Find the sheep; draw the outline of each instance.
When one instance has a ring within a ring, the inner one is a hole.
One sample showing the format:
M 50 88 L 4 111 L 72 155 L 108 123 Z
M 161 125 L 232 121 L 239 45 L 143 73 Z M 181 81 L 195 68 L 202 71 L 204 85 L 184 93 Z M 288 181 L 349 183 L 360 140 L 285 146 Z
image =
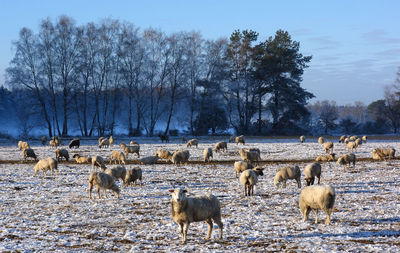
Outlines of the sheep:
M 262 170 L 264 169 L 256 166 L 255 168 L 246 170 L 240 174 L 239 180 L 242 185 L 244 185 L 244 190 L 245 196 L 255 195 L 254 194 L 254 186 L 257 184 L 258 180 L 258 176 L 262 176 L 263 174 Z
M 344 135 L 339 138 L 339 143 L 344 143 L 344 142 L 346 138 L 346 136 Z
M 160 158 L 158 159 L 168 159 L 168 160 L 172 158 L 172 156 L 171 152 L 167 151 L 169 150 L 162 149 L 158 149 L 155 155 L 156 155 Z
M 107 139 L 104 137 L 99 137 L 98 142 L 99 147 L 101 143 L 104 139 Z
M 120 145 L 124 151 L 125 154 L 127 159 L 128 159 L 129 152 L 130 153 L 136 153 L 139 159 L 140 155 L 139 153 L 140 149 L 140 146 L 139 145 L 129 146 L 125 145 L 127 144 L 121 143 Z
M 69 148 L 71 149 L 73 147 L 79 148 L 80 146 L 80 140 L 78 139 L 72 139 L 69 144 Z
M 170 161 L 176 165 L 179 164 L 186 163 L 189 159 L 190 155 L 189 151 L 185 150 L 179 150 L 174 152 L 170 160 Z
M 114 143 L 114 140 L 112 134 L 109 138 L 109 143 L 111 147 Z
M 218 152 L 222 150 L 223 151 L 227 151 L 227 143 L 223 141 L 216 143 L 214 149 L 212 149 L 216 152 Z
M 27 142 L 19 141 L 18 144 L 18 149 L 21 150 L 25 149 L 30 148 L 29 144 Z
M 166 143 L 169 143 L 169 136 L 167 135 L 162 135 L 160 134 L 158 135 L 160 139 L 162 142 L 163 144 L 165 140 Z
M 245 145 L 245 139 L 243 135 L 239 136 L 238 135 L 235 139 L 235 143 L 238 145 L 240 143 L 244 145 Z
M 236 178 L 239 176 L 237 175 L 244 171 L 249 169 L 253 169 L 253 165 L 250 163 L 243 161 L 236 161 L 234 164 L 235 174 L 236 172 Z
M 154 156 L 150 156 L 141 158 L 140 160 L 141 164 L 156 164 L 159 158 L 157 154 Z
M 257 151 L 246 151 L 243 149 L 239 149 L 239 153 L 242 159 L 243 160 L 248 162 L 259 161 L 261 160 L 260 155 Z
M 27 148 L 23 150 L 24 162 L 26 162 L 26 160 L 28 157 L 32 158 L 36 161 L 37 161 L 37 157 L 33 149 L 29 148 Z
M 300 136 L 300 142 L 303 143 L 304 143 L 306 139 L 305 136 Z
M 188 198 L 185 193 L 188 191 L 181 189 L 177 188 L 179 189 L 171 190 L 170 191 L 172 194 L 171 198 L 172 210 L 172 217 L 175 223 L 179 225 L 181 236 L 182 234 L 182 243 L 183 245 L 186 241 L 189 224 L 192 222 L 205 221 L 208 225 L 208 232 L 205 240 L 208 240 L 211 236 L 212 231 L 213 227 L 213 221 L 218 224 L 219 230 L 219 239 L 222 239 L 223 229 L 223 224 L 221 220 L 221 212 L 220 203 L 218 199 L 214 196 L 210 194 L 209 195 L 193 197 Z
M 354 152 L 354 150 L 357 151 L 357 146 L 355 142 L 351 141 L 349 141 L 346 145 L 347 148 L 349 152 Z
M 236 139 L 236 136 L 230 136 L 229 141 L 229 143 L 234 143 Z
M 115 166 L 111 168 L 107 168 L 104 172 L 109 175 L 113 177 L 116 182 L 119 178 L 120 179 L 124 182 L 125 180 L 127 171 L 125 167 L 123 166 Z
M 362 145 L 362 140 L 359 138 L 358 137 L 355 141 L 356 148 L 357 147 L 358 147 Z
M 78 154 L 74 154 L 73 156 L 78 164 L 89 163 L 90 165 L 92 161 L 91 157 L 82 157 Z
M 100 189 L 104 189 L 104 190 L 108 189 L 112 190 L 119 200 L 120 188 L 116 185 L 114 180 L 113 177 L 105 173 L 101 172 L 92 172 L 89 177 L 89 198 L 92 199 L 92 192 L 93 186 L 97 186 L 98 196 L 99 200 L 101 197 L 100 193 Z
M 198 145 L 198 140 L 196 139 L 192 139 L 188 141 L 186 145 L 186 147 L 189 147 L 196 146 L 197 149 Z
M 109 147 L 110 145 L 109 140 L 107 139 L 102 139 L 98 147 L 101 148 L 105 147 Z
M 286 181 L 289 179 L 294 179 L 297 181 L 298 187 L 299 188 L 301 188 L 301 175 L 300 168 L 297 166 L 293 166 L 289 167 L 283 167 L 278 170 L 274 178 L 274 184 L 277 189 L 282 181 L 282 188 L 286 188 Z
M 330 153 L 332 154 L 317 156 L 318 157 L 314 160 L 317 162 L 324 162 L 335 161 L 335 153 Z
M 246 152 L 255 152 L 259 154 L 260 156 L 261 153 L 259 148 L 244 148 L 246 149 L 242 149 Z
M 136 181 L 139 180 L 140 180 L 140 184 L 142 187 L 142 172 L 141 168 L 137 167 L 136 168 L 132 168 L 132 169 L 127 171 L 125 177 L 124 181 L 124 185 L 127 186 L 133 181 L 136 187 Z
M 212 148 L 205 148 L 203 152 L 203 156 L 204 162 L 209 162 L 211 157 L 212 159 L 213 157 L 213 153 Z
M 132 140 L 132 142 L 131 140 L 129 144 L 130 146 L 139 145 L 139 143 L 135 141 Z
M 52 139 L 49 141 L 49 145 L 52 147 L 57 148 L 57 146 L 56 142 Z
M 53 136 L 51 140 L 49 141 L 49 145 L 55 147 L 56 149 L 58 145 L 59 146 L 62 145 L 61 141 L 62 140 L 57 137 L 57 136 Z
M 323 144 L 325 140 L 324 139 L 323 137 L 319 137 L 318 140 L 318 142 L 321 146 Z
M 345 138 L 344 143 L 344 144 L 348 144 L 350 141 L 350 139 L 349 138 Z
M 181 140 L 182 144 L 186 143 L 187 141 L 188 140 L 184 137 L 182 137 Z
M 69 154 L 67 150 L 65 149 L 56 149 L 55 152 L 56 157 L 57 161 L 61 161 L 60 160 L 62 157 L 65 158 L 66 161 L 70 160 L 69 159 Z
M 326 153 L 333 153 L 334 146 L 332 142 L 324 142 L 323 145 L 323 147 Z
M 373 159 L 378 160 L 386 160 L 386 158 L 389 158 L 390 161 L 390 159 L 395 157 L 395 152 L 397 151 L 393 148 L 376 148 L 371 152 Z
M 349 138 L 350 141 L 354 141 L 359 137 L 355 136 L 352 136 L 350 137 Z
M 325 223 L 326 225 L 330 225 L 330 216 L 333 211 L 333 208 L 335 200 L 335 193 L 334 188 L 328 185 L 320 186 L 314 185 L 316 186 L 309 186 L 304 188 L 301 192 L 299 200 L 299 207 L 301 212 L 303 216 L 303 222 L 307 221 L 309 212 L 313 209 L 315 213 L 315 224 L 319 223 L 318 222 L 318 209 L 322 209 L 327 215 Z
M 117 162 L 117 160 L 119 164 L 125 164 L 125 157 L 124 153 L 120 152 L 122 151 L 113 150 L 110 156 L 110 163 L 111 165 L 112 161 L 115 161 L 115 165 Z
M 47 140 L 46 136 L 42 136 L 41 139 L 41 144 L 44 146 L 46 144 Z
M 92 166 L 92 170 L 94 170 L 95 167 L 100 167 L 101 170 L 104 171 L 106 170 L 106 167 L 104 163 L 104 159 L 100 156 L 93 156 L 91 159 Z
M 363 136 L 362 139 L 362 141 L 366 143 L 368 138 L 367 136 Z
M 350 165 L 350 163 L 353 163 L 353 167 L 355 167 L 356 160 L 356 156 L 352 153 L 350 154 L 348 154 L 344 155 L 337 160 L 337 164 L 342 165 L 343 165 L 345 169 L 347 164 Z
M 314 183 L 315 177 L 319 178 L 318 179 L 318 184 L 320 184 L 321 170 L 321 165 L 318 163 L 311 163 L 306 166 L 303 173 L 304 173 L 305 177 L 306 184 L 307 186 L 315 184 Z
M 51 170 L 51 175 L 53 175 L 53 171 L 56 170 L 58 175 L 58 161 L 53 158 L 46 158 L 48 159 L 43 159 L 38 161 L 38 162 L 34 167 L 34 174 L 36 175 L 39 170 L 42 170 L 43 172 L 43 178 L 46 174 L 47 170 Z

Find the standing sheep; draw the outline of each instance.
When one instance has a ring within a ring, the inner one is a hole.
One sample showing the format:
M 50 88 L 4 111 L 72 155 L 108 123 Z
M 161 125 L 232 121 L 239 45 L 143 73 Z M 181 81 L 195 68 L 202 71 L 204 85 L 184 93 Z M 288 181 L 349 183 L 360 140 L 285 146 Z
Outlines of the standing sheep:
M 104 138 L 105 139 L 102 139 L 98 147 L 101 148 L 105 147 L 109 147 L 110 145 L 109 140 Z
M 72 139 L 69 144 L 69 148 L 71 149 L 72 147 L 79 148 L 80 146 L 80 140 L 78 139 Z
M 124 183 L 126 176 L 126 172 L 127 174 L 126 168 L 123 166 L 115 166 L 111 168 L 107 168 L 105 171 L 105 173 L 111 176 L 117 181 L 119 179 L 121 179 Z
M 249 169 L 253 169 L 253 165 L 252 164 L 245 161 L 236 161 L 234 164 L 235 174 L 236 172 L 236 179 L 240 173 L 244 171 Z
M 55 152 L 55 154 L 57 161 L 61 161 L 59 160 L 63 157 L 66 161 L 69 161 L 69 154 L 67 150 L 65 149 L 56 149 Z
M 239 180 L 242 185 L 244 186 L 244 190 L 245 196 L 249 196 L 254 195 L 254 186 L 257 184 L 258 180 L 258 176 L 262 176 L 263 174 L 262 170 L 264 169 L 256 166 L 255 168 L 246 170 L 240 174 Z
M 189 224 L 192 222 L 206 221 L 208 225 L 208 232 L 205 240 L 208 240 L 211 236 L 212 231 L 213 227 L 213 221 L 218 224 L 219 230 L 219 239 L 222 239 L 223 229 L 223 224 L 221 220 L 221 212 L 220 203 L 218 199 L 214 196 L 210 194 L 210 195 L 201 196 L 188 198 L 185 193 L 188 191 L 181 189 L 177 188 L 179 189 L 171 190 L 172 194 L 171 200 L 172 206 L 172 217 L 175 223 L 179 225 L 181 236 L 182 234 L 182 243 L 183 245 L 186 241 Z
M 115 165 L 118 161 L 119 164 L 125 164 L 125 157 L 124 153 L 121 152 L 116 150 L 113 150 L 110 156 L 110 163 L 111 165 L 112 161 L 115 161 Z
M 356 160 L 356 156 L 352 153 L 350 154 L 348 154 L 344 155 L 338 159 L 337 164 L 342 165 L 343 165 L 345 169 L 348 164 L 349 167 L 350 163 L 353 163 L 353 167 L 355 167 Z
M 56 170 L 58 175 L 58 165 L 57 160 L 56 160 L 53 158 L 46 158 L 48 159 L 43 159 L 38 162 L 34 167 L 34 174 L 36 175 L 39 170 L 42 170 L 43 172 L 43 178 L 46 174 L 47 170 L 51 170 L 51 175 L 53 175 L 53 171 Z
M 203 152 L 203 156 L 204 162 L 209 162 L 211 157 L 212 159 L 213 157 L 213 153 L 212 148 L 205 148 Z
M 328 185 L 322 186 L 316 185 L 314 186 L 308 186 L 304 188 L 301 192 L 299 202 L 299 207 L 301 212 L 303 216 L 303 222 L 307 221 L 309 213 L 313 208 L 315 215 L 315 224 L 319 223 L 318 222 L 318 209 L 322 209 L 327 215 L 326 219 L 325 224 L 330 225 L 330 216 L 333 211 L 333 208 L 336 194 L 335 193 L 334 188 Z
M 333 150 L 334 146 L 332 142 L 324 142 L 323 145 L 324 151 L 327 153 L 333 153 Z
M 163 135 L 159 134 L 159 137 L 163 144 L 165 140 L 166 143 L 169 143 L 169 136 L 167 135 Z
M 130 141 L 130 145 L 129 143 L 130 146 L 138 145 L 140 144 L 136 141 L 132 141 L 134 140 Z
M 339 143 L 344 143 L 344 142 L 346 138 L 346 136 L 344 135 L 339 138 Z
M 240 148 L 239 151 L 239 153 L 242 159 L 243 160 L 248 162 L 261 161 L 260 155 L 259 152 L 255 151 L 245 151 L 245 150 Z
M 101 143 L 104 139 L 107 139 L 104 137 L 99 137 L 98 142 L 99 147 Z
M 29 148 L 27 148 L 23 150 L 24 162 L 26 162 L 26 160 L 28 157 L 32 158 L 36 161 L 37 161 L 37 157 L 33 149 Z
M 25 149 L 30 148 L 29 144 L 27 142 L 19 141 L 18 144 L 18 149 L 21 150 Z
M 106 165 L 105 167 L 104 159 L 100 156 L 94 156 L 91 158 L 92 168 L 92 172 L 95 168 L 96 167 L 100 167 L 101 170 L 104 171 L 106 170 Z
M 162 149 L 158 149 L 155 155 L 156 155 L 160 158 L 158 159 L 168 159 L 168 160 L 172 158 L 172 156 L 171 152 L 167 151 L 169 150 Z
M 122 143 L 120 145 L 123 149 L 127 159 L 128 159 L 129 152 L 130 153 L 136 153 L 139 159 L 140 156 L 139 151 L 140 151 L 140 147 L 139 145 L 127 146 L 126 144 Z
M 136 187 L 136 181 L 139 180 L 140 180 L 140 184 L 142 187 L 142 171 L 140 167 L 135 167 L 137 168 L 132 168 L 132 169 L 127 171 L 126 174 L 124 181 L 124 185 L 127 186 L 132 182 L 133 182 Z
M 324 139 L 323 137 L 319 137 L 318 140 L 318 142 L 321 146 L 323 144 L 325 140 Z
M 230 136 L 229 141 L 229 143 L 234 143 L 236 139 L 236 136 Z
M 349 152 L 354 152 L 354 150 L 357 151 L 357 146 L 355 142 L 351 141 L 350 140 L 347 144 L 346 142 L 346 146 Z
M 57 148 L 57 144 L 56 144 L 55 140 L 51 139 L 49 142 L 49 145 L 52 147 Z
M 104 190 L 108 189 L 112 190 L 119 200 L 119 195 L 120 191 L 119 187 L 115 184 L 113 177 L 105 173 L 101 172 L 94 172 L 92 173 L 91 173 L 88 182 L 89 180 L 89 196 L 91 200 L 92 198 L 92 192 L 93 186 L 97 186 L 98 196 L 99 200 L 101 197 L 100 193 L 100 189 Z
M 307 186 L 312 185 L 314 184 L 315 178 L 316 176 L 318 179 L 318 184 L 320 184 L 321 170 L 321 165 L 318 163 L 311 163 L 306 166 L 303 173 L 304 173 L 305 177 L 306 184 Z
M 45 144 L 46 144 L 47 140 L 46 136 L 42 136 L 41 139 L 41 143 L 43 147 Z
M 303 143 L 304 143 L 306 139 L 305 136 L 300 136 L 300 142 Z
M 215 152 L 224 151 L 224 152 L 227 151 L 227 143 L 223 141 L 216 143 L 214 149 Z
M 189 160 L 190 154 L 188 150 L 179 150 L 174 152 L 171 159 L 170 160 L 174 165 L 185 163 Z
M 245 145 L 245 137 L 242 135 L 238 136 L 235 138 L 236 145 L 237 144 L 241 143 L 241 144 Z
M 112 134 L 109 139 L 109 143 L 111 147 L 114 143 L 114 140 Z
M 289 167 L 283 167 L 279 169 L 274 178 L 274 184 L 277 189 L 282 182 L 282 188 L 286 188 L 286 181 L 289 179 L 295 179 L 298 185 L 298 188 L 301 188 L 301 175 L 300 168 L 297 166 L 293 166 Z
M 367 138 L 367 136 L 363 136 L 362 139 L 363 142 L 366 143 L 367 143 L 368 136 Z
M 198 140 L 196 139 L 192 139 L 188 141 L 186 145 L 188 147 L 196 146 L 197 149 L 198 145 Z
M 355 141 L 356 146 L 357 148 L 361 146 L 362 144 L 362 140 L 359 138 L 358 137 Z

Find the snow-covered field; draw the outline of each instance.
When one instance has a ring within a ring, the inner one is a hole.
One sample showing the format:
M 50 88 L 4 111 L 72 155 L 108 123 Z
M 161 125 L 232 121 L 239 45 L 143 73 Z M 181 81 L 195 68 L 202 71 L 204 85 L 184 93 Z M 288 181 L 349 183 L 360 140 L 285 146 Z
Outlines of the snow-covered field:
M 88 186 L 89 165 L 78 165 L 73 162 L 59 164 L 59 176 L 33 176 L 33 163 L 0 163 L 0 251 L 63 251 L 119 251 L 123 252 L 164 251 L 250 251 L 377 252 L 400 252 L 400 160 L 395 159 L 389 162 L 357 162 L 356 167 L 346 170 L 334 163 L 322 165 L 321 183 L 332 185 L 336 191 L 336 200 L 331 225 L 325 225 L 325 213 L 319 211 L 319 224 L 313 224 L 315 214 L 311 211 L 308 222 L 303 222 L 298 206 L 299 190 L 293 180 L 288 181 L 286 189 L 276 189 L 273 185 L 273 178 L 277 169 L 286 165 L 269 163 L 255 190 L 255 196 L 243 197 L 243 189 L 235 175 L 233 165 L 213 165 L 193 164 L 177 167 L 170 164 L 162 164 L 151 166 L 142 166 L 144 185 L 121 188 L 121 199 L 117 199 L 110 192 L 107 199 L 89 199 Z M 211 240 L 205 241 L 207 226 L 205 222 L 191 223 L 186 244 L 182 246 L 177 224 L 172 221 L 169 189 L 185 187 L 191 195 L 213 193 L 221 202 L 224 227 L 223 240 L 217 241 L 218 230 L 215 224 Z M 295 139 L 254 139 L 249 140 L 245 147 L 257 147 L 261 149 L 262 160 L 307 160 L 323 153 L 322 147 L 313 139 L 301 144 Z M 158 148 L 162 147 L 172 151 L 185 146 L 176 141 L 170 144 L 162 144 L 156 139 L 139 139 L 141 146 L 141 156 L 153 155 Z M 376 147 L 393 147 L 400 151 L 400 142 L 387 140 L 372 140 L 362 146 L 356 153 L 357 157 L 370 157 L 370 151 Z M 76 151 L 83 155 L 101 155 L 108 158 L 112 149 L 120 149 L 119 145 L 109 149 L 99 149 L 94 141 L 82 141 L 83 145 Z M 2 141 L 0 145 L 0 160 L 22 160 L 22 155 L 14 143 Z M 191 160 L 201 160 L 203 150 L 222 138 L 200 139 L 199 148 L 190 148 Z M 228 144 L 228 152 L 224 154 L 214 154 L 214 160 L 239 160 L 236 144 Z M 54 157 L 54 148 L 40 146 L 38 142 L 30 142 L 39 158 Z M 347 152 L 344 146 L 335 140 L 335 152 L 338 156 Z M 306 163 L 298 162 L 302 171 Z M 136 159 L 136 155 L 130 155 L 128 159 Z M 131 168 L 138 165 L 127 165 Z M 304 188 L 304 175 L 302 181 Z

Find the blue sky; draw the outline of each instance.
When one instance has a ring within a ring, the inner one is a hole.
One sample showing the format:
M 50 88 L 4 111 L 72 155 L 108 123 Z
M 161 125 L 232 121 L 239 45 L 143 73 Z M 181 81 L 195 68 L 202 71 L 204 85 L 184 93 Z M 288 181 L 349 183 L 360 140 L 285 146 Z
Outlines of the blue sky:
M 4 83 L 4 73 L 14 53 L 11 49 L 11 42 L 18 39 L 19 30 L 24 26 L 36 31 L 42 18 L 50 17 L 53 21 L 62 14 L 68 15 L 76 20 L 77 24 L 84 24 L 91 21 L 97 22 L 104 18 L 116 18 L 129 21 L 142 29 L 151 27 L 160 29 L 168 33 L 183 31 L 198 31 L 207 39 L 215 39 L 229 36 L 235 29 L 251 29 L 258 32 L 261 41 L 275 34 L 276 30 L 281 29 L 288 31 L 293 40 L 299 41 L 301 53 L 313 56 L 310 66 L 305 72 L 302 86 L 317 96 L 314 100 L 335 100 L 339 105 L 360 101 L 366 104 L 383 97 L 383 86 L 393 84 L 400 66 L 400 0 L 356 0 L 314 1 L 309 0 L 253 1 L 204 0 L 200 1 L 166 0 L 128 1 L 70 0 L 66 1 L 44 0 L 0 0 L 1 11 L 0 22 L 0 85 Z

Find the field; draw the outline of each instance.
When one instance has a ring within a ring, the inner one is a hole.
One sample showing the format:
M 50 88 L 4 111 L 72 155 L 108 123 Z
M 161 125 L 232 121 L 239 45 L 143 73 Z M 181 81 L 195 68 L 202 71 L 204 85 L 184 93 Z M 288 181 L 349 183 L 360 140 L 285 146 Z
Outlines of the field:
M 323 154 L 323 150 L 316 140 L 309 138 L 306 143 L 300 144 L 297 138 L 280 138 L 272 139 L 248 138 L 245 147 L 257 147 L 261 149 L 262 166 L 266 169 L 255 189 L 255 196 L 243 197 L 243 189 L 235 175 L 232 162 L 240 159 L 237 144 L 228 144 L 228 152 L 214 154 L 214 162 L 207 164 L 201 162 L 203 149 L 225 138 L 200 138 L 199 148 L 190 148 L 190 162 L 182 166 L 175 166 L 167 162 L 155 165 L 135 165 L 136 155 L 130 155 L 127 168 L 139 166 L 143 169 L 143 186 L 122 187 L 120 200 L 108 192 L 108 198 L 99 200 L 96 193 L 90 201 L 88 190 L 88 178 L 91 165 L 79 165 L 72 161 L 59 163 L 59 175 L 34 176 L 33 170 L 34 162 L 23 163 L 21 151 L 17 150 L 17 143 L 5 140 L 0 141 L 0 252 L 60 251 L 82 251 L 86 252 L 113 251 L 129 252 L 178 251 L 204 251 L 231 252 L 235 251 L 350 252 L 398 252 L 400 248 L 400 161 L 396 159 L 389 161 L 372 161 L 370 153 L 374 147 L 392 147 L 400 151 L 400 144 L 397 140 L 376 138 L 365 143 L 357 150 L 356 155 L 359 160 L 354 168 L 345 169 L 335 163 L 323 163 L 321 183 L 333 186 L 336 192 L 336 200 L 331 225 L 325 225 L 325 213 L 319 211 L 319 223 L 314 225 L 314 213 L 311 211 L 308 222 L 303 222 L 298 206 L 298 200 L 300 192 L 295 181 L 289 180 L 286 189 L 276 189 L 273 185 L 273 177 L 280 166 L 299 165 L 301 170 L 318 155 Z M 172 221 L 169 189 L 183 187 L 192 195 L 211 193 L 221 201 L 224 235 L 222 240 L 217 240 L 218 230 L 215 224 L 211 240 L 205 241 L 207 226 L 205 222 L 191 223 L 186 244 L 182 246 L 177 224 Z M 158 139 L 143 138 L 138 140 L 141 147 L 141 157 L 152 155 L 161 147 L 171 151 L 186 147 L 177 139 L 163 145 Z M 97 140 L 81 140 L 82 146 L 76 150 L 69 150 L 71 158 L 74 153 L 85 155 L 101 155 L 108 159 L 112 149 L 122 149 L 117 145 L 108 149 L 100 149 L 95 145 Z M 40 158 L 54 157 L 54 149 L 31 141 L 31 146 Z M 344 145 L 333 139 L 335 146 L 335 152 L 338 156 L 347 152 Z M 116 138 L 116 143 L 129 141 Z M 301 181 L 304 188 L 304 174 Z

